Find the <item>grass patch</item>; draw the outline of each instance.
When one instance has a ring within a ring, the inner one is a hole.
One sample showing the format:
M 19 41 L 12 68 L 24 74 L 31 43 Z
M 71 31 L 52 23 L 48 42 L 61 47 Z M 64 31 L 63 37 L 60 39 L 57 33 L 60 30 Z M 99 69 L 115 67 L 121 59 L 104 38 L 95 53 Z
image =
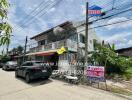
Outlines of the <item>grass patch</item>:
M 125 73 L 124 75 L 126 79 L 127 80 L 131 80 L 132 78 L 132 68 L 129 68 Z
M 132 96 L 132 92 L 129 91 L 124 89 L 115 87 L 111 87 L 111 92 L 115 93 L 124 94 L 122 95 Z
M 127 89 L 115 86 L 112 86 L 107 84 L 107 91 L 111 92 L 112 93 L 116 93 L 128 96 L 132 96 L 132 91 L 127 90 Z M 99 89 L 106 90 L 105 84 L 103 83 L 101 83 L 99 87 Z M 97 88 L 98 88 L 97 84 L 93 85 L 91 86 Z

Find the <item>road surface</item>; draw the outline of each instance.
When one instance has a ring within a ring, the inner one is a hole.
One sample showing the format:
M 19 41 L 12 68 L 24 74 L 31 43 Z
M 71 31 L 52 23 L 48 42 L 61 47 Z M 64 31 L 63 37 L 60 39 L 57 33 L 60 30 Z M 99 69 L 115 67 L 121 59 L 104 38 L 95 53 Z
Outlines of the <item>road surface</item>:
M 71 85 L 70 84 L 55 80 L 50 79 L 48 80 L 38 80 L 34 81 L 30 84 L 25 83 L 23 79 L 20 78 L 18 79 L 15 78 L 15 75 L 13 71 L 7 71 L 7 72 L 0 69 L 0 100 L 126 100 L 128 99 L 122 98 L 111 93 L 96 89 L 88 87 L 89 88 L 84 88 L 79 86 Z

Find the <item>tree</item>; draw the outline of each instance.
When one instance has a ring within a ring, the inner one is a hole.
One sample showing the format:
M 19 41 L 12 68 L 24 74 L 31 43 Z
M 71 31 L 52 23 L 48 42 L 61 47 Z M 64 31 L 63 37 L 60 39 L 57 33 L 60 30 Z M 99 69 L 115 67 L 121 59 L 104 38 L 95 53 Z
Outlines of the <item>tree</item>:
M 0 45 L 6 45 L 4 44 L 8 45 L 10 42 L 10 35 L 11 37 L 12 30 L 11 26 L 8 24 L 6 20 L 7 20 L 7 11 L 9 7 L 9 4 L 7 0 L 0 0 L 0 21 L 1 19 L 0 26 Z
M 10 60 L 10 57 L 8 55 L 4 54 L 2 55 L 0 55 L 0 61 L 4 63 L 5 63 Z
M 24 49 L 23 48 L 22 46 L 18 46 L 17 49 L 18 54 L 22 54 Z
M 109 44 L 107 45 L 106 45 L 102 43 L 102 45 L 95 42 L 95 51 L 91 52 L 92 56 L 91 57 L 91 61 L 95 63 L 95 65 L 105 66 L 106 67 L 106 71 L 108 74 L 112 73 L 121 74 L 125 72 L 131 65 L 129 64 L 131 64 L 130 59 L 129 61 L 126 57 L 120 56 L 116 53 L 114 49 L 115 47 L 114 45 L 110 46 Z
M 16 54 L 17 50 L 18 49 L 14 48 L 10 51 L 14 53 L 12 54 Z
M 23 48 L 23 47 L 19 45 L 18 47 L 12 49 L 11 52 L 14 54 L 22 54 L 24 49 Z

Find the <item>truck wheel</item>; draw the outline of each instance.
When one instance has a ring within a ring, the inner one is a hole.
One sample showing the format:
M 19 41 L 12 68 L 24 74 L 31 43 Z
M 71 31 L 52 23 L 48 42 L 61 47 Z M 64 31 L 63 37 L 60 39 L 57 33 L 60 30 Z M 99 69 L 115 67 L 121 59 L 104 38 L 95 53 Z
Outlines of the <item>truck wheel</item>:
M 30 83 L 31 79 L 30 80 L 30 75 L 27 73 L 25 77 L 26 82 L 29 83 Z

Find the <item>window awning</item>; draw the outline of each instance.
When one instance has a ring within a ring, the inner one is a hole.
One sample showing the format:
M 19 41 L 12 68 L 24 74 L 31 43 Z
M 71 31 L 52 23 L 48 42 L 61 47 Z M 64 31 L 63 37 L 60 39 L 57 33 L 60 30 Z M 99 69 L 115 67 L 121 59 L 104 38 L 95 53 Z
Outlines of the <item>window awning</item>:
M 38 52 L 26 54 L 26 56 L 34 56 L 32 55 L 41 56 L 49 56 L 54 54 L 58 51 L 56 50 L 50 50 L 48 51 Z

